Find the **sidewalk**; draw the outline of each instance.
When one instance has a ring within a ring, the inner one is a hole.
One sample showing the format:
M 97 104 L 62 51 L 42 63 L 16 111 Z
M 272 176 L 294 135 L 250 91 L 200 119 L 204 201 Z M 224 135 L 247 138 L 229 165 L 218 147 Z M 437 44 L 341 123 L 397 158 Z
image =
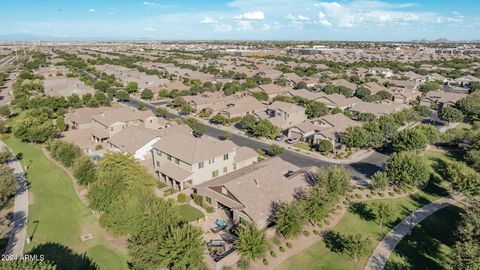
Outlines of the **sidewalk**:
M 455 204 L 462 198 L 458 197 L 449 198 L 445 197 L 429 204 L 413 212 L 391 230 L 377 246 L 372 255 L 369 259 L 364 269 L 365 270 L 380 270 L 384 268 L 390 255 L 394 250 L 396 246 L 411 230 L 414 227 L 425 219 L 439 210 L 453 204 Z
M 28 211 L 29 204 L 27 180 L 26 179 L 25 174 L 19 160 L 15 157 L 8 162 L 8 164 L 12 169 L 17 178 L 18 183 L 17 190 L 15 197 L 14 206 L 13 222 L 14 224 L 10 234 L 6 250 L 4 255 L 13 255 L 18 256 L 23 254 L 27 233 Z M 1 140 L 0 143 L 0 147 L 4 147 L 10 150 Z

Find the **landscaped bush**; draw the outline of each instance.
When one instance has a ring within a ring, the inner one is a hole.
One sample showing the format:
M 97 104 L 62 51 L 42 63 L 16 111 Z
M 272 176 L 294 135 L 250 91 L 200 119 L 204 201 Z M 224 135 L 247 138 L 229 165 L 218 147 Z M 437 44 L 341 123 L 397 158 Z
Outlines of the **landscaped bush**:
M 357 199 L 361 199 L 363 197 L 359 194 L 355 194 L 355 198 Z
M 200 195 L 196 194 L 192 194 L 192 197 L 195 203 L 198 205 L 203 207 L 204 202 L 204 198 Z
M 291 242 L 286 242 L 286 247 L 288 248 L 292 248 L 292 246 Z
M 177 197 L 178 204 L 179 203 L 185 203 L 187 200 L 187 196 L 183 193 L 179 193 Z
M 308 231 L 303 231 L 303 235 L 308 237 L 309 235 L 310 237 L 310 232 Z
M 285 248 L 282 246 L 279 247 L 280 252 L 283 252 L 281 253 L 285 252 Z
M 5 148 L 0 151 L 0 164 L 6 163 L 12 156 L 12 153 L 7 149 Z
M 316 230 L 313 230 L 313 233 L 316 235 L 320 235 L 320 231 Z
M 275 238 L 272 239 L 273 244 L 277 245 L 278 247 L 281 243 L 279 239 L 275 237 Z
M 276 257 L 277 255 L 275 251 L 273 249 L 272 251 L 271 249 L 270 254 L 272 257 Z
M 176 192 L 176 190 L 172 188 L 168 188 L 166 191 L 165 189 L 164 196 L 168 196 Z
M 95 147 L 95 151 L 99 151 L 103 149 L 103 146 L 99 144 L 100 145 L 96 145 Z
M 73 173 L 76 179 L 78 180 L 79 184 L 84 185 L 94 182 L 96 179 L 96 167 L 95 163 L 88 157 L 83 155 L 77 158 L 76 158 L 74 162 L 72 167 L 73 169 Z
M 267 266 L 269 263 L 267 259 L 268 258 L 263 258 L 263 260 L 262 261 L 265 266 Z
M 50 152 L 53 158 L 59 161 L 64 165 L 68 167 L 72 166 L 74 160 L 82 155 L 81 149 L 77 146 L 71 143 L 66 142 L 58 140 L 54 140 L 48 142 L 46 147 Z
M 215 208 L 211 206 L 209 206 L 205 207 L 205 208 L 207 212 L 207 213 L 211 213 L 215 212 Z

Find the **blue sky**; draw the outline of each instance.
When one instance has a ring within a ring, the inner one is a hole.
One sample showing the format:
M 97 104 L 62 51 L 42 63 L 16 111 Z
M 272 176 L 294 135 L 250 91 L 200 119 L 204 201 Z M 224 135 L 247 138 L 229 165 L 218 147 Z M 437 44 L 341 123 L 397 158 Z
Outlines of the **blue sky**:
M 331 1 L 309 0 L 225 0 L 195 1 L 191 0 L 167 1 L 160 0 L 140 1 L 87 0 L 75 1 L 24 0 L 22 1 L 2 1 L 0 12 L 0 35 L 19 35 L 49 36 L 62 38 L 131 39 L 148 38 L 166 40 L 179 39 L 284 39 L 321 40 L 400 40 L 447 38 L 453 40 L 480 40 L 480 0 L 449 0 L 373 1 L 341 0 Z

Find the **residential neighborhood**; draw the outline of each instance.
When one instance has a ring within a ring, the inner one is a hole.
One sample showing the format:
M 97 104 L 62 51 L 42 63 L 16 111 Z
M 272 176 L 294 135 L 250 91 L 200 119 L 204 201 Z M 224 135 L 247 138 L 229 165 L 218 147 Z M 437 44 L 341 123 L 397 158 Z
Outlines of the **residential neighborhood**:
M 0 20 L 5 29 L 0 30 L 0 248 L 2 255 L 0 269 L 28 270 L 47 269 L 134 269 L 290 270 L 337 269 L 440 269 L 479 270 L 480 162 L 480 49 L 477 5 L 463 0 L 453 3 L 369 1 L 268 1 L 224 0 L 174 3 L 169 1 L 108 3 L 101 1 L 34 3 L 4 3 L 6 14 Z

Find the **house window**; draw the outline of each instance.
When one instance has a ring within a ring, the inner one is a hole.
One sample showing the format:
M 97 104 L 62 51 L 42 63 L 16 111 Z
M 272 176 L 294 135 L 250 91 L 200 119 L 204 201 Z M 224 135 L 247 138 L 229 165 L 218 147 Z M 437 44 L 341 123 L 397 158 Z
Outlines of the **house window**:
M 223 173 L 227 173 L 227 169 L 228 171 L 227 167 L 224 167 L 223 169 Z
M 214 158 L 213 158 L 209 160 L 209 164 L 215 163 L 214 162 Z
M 224 154 L 224 160 L 228 160 L 229 156 L 228 154 Z
M 236 170 L 236 164 L 233 164 L 233 170 Z
M 157 150 L 157 155 L 162 156 L 162 152 L 159 150 Z
M 248 225 L 248 221 L 245 219 L 241 217 L 239 217 L 239 223 L 243 225 Z
M 207 203 L 211 205 L 212 203 L 212 199 L 210 197 L 206 196 L 205 199 Z
M 216 171 L 212 171 L 212 177 L 217 177 L 219 173 L 218 170 L 214 170 Z
M 203 161 L 198 163 L 198 168 L 200 169 L 204 168 L 204 162 Z
M 171 155 L 167 155 L 167 158 L 170 162 L 172 158 Z
M 157 168 L 158 167 L 160 166 L 160 162 L 158 161 L 156 161 Z
M 177 158 L 175 158 L 175 162 L 178 166 L 179 164 L 179 159 Z

